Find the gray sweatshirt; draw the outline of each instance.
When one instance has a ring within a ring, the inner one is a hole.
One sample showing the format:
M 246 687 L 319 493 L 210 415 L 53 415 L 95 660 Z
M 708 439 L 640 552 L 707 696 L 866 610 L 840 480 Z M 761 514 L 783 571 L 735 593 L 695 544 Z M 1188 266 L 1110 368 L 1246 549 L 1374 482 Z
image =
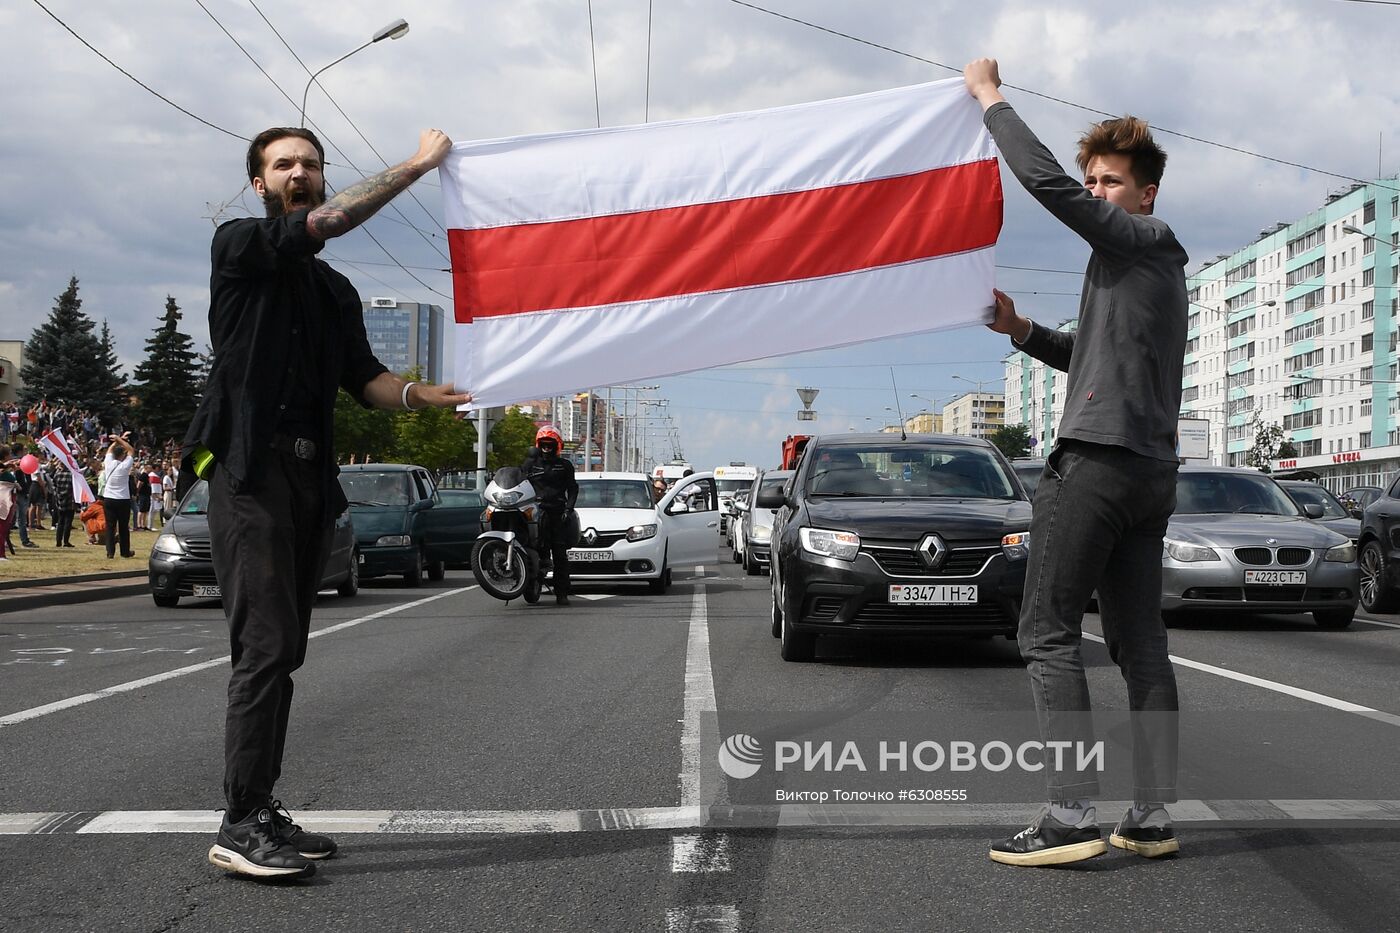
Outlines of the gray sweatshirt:
M 1184 271 L 1188 256 L 1167 224 L 1153 215 L 1130 214 L 1105 200 L 1096 198 L 1077 180 L 1067 175 L 1007 102 L 999 102 L 987 110 L 983 119 L 1009 169 L 1036 200 L 1092 247 L 1082 289 L 1077 333 L 1066 333 L 1035 324 L 1025 344 L 1012 344 L 1048 365 L 1068 373 L 1067 398 L 1057 438 L 1121 446 L 1148 457 L 1175 462 L 1188 304 Z

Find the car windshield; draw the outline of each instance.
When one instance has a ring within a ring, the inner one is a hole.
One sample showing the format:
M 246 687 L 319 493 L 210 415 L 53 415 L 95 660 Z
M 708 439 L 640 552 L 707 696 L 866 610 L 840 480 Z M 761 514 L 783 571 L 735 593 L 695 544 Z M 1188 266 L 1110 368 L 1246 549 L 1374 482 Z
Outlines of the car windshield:
M 403 472 L 347 472 L 338 475 L 342 489 L 351 506 L 406 506 L 410 504 L 408 474 Z
M 639 480 L 592 480 L 579 483 L 579 493 L 576 506 L 580 508 L 653 509 L 653 501 L 648 482 Z
M 1192 472 L 1178 474 L 1176 514 L 1207 514 L 1240 513 L 1297 516 L 1301 511 L 1273 480 L 1261 474 L 1236 473 Z
M 990 449 L 950 444 L 903 444 L 860 446 L 843 444 L 823 446 L 807 452 L 812 459 L 806 479 L 807 495 L 897 498 L 1019 498 L 1015 485 Z
M 481 507 L 483 503 L 481 495 L 475 491 L 439 488 L 438 493 L 444 503 L 456 507 Z
M 1310 484 L 1285 486 L 1285 490 L 1294 501 L 1300 506 L 1314 504 L 1321 506 L 1323 510 L 1322 519 L 1350 518 L 1349 514 L 1333 497 L 1327 490 L 1322 487 Z
M 209 497 L 209 487 L 207 482 L 200 480 L 189 490 L 179 509 L 181 514 L 207 514 Z
M 753 479 L 719 479 L 715 481 L 719 494 L 732 493 L 739 493 L 748 489 L 753 483 Z
M 1013 463 L 1013 468 L 1029 494 L 1034 495 L 1043 470 L 1043 463 Z

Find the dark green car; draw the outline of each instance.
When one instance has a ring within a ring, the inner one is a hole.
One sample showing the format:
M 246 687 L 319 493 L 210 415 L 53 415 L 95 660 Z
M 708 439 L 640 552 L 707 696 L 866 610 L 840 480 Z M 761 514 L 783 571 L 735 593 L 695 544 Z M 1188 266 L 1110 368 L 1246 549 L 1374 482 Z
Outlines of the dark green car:
M 469 562 L 471 549 L 479 530 L 480 503 L 449 492 L 445 497 L 437 488 L 430 473 L 424 467 L 402 464 L 359 464 L 340 467 L 339 481 L 350 504 L 358 546 L 361 579 L 400 574 L 408 586 L 420 586 L 425 574 L 429 580 L 442 580 L 447 565 L 463 565 Z

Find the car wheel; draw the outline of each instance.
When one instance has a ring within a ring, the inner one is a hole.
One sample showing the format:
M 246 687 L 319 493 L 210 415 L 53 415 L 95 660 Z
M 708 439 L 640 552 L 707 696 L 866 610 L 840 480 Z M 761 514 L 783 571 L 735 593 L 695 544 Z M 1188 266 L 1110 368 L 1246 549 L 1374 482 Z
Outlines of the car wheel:
M 430 581 L 440 581 L 444 579 L 445 575 L 445 565 L 443 560 L 437 560 L 427 564 L 426 568 L 427 576 Z
M 663 565 L 662 571 L 655 579 L 648 581 L 649 591 L 653 594 L 659 595 L 664 594 L 670 585 L 671 581 L 671 569 L 667 566 Z
M 1359 576 L 1360 604 L 1367 612 L 1384 612 L 1393 608 L 1395 604 L 1394 595 L 1387 585 L 1388 568 L 1385 553 L 1379 542 L 1373 540 L 1367 542 L 1362 549 L 1359 561 L 1360 572 Z
M 771 622 L 771 633 L 773 638 L 780 638 L 782 630 L 782 612 L 779 599 L 777 585 L 775 579 L 770 586 Z
M 1347 628 L 1351 625 L 1355 612 L 1354 607 L 1345 609 L 1317 610 L 1312 613 L 1315 623 L 1319 628 L 1329 630 L 1339 630 Z
M 424 558 L 421 549 L 415 551 L 414 556 L 414 565 L 413 569 L 403 574 L 403 579 L 406 586 L 416 588 L 422 585 L 425 566 Z
M 745 570 L 748 575 L 761 575 L 763 567 L 757 561 L 751 557 L 751 553 L 746 548 L 743 565 Z
M 155 605 L 162 608 L 174 608 L 178 606 L 180 596 L 176 595 L 169 595 L 153 593 L 152 598 Z
M 1179 626 L 1185 620 L 1185 613 L 1181 610 L 1163 610 L 1162 615 L 1164 627 L 1169 628 Z
M 732 558 L 732 562 L 738 564 L 742 562 L 742 556 L 739 552 L 736 544 L 731 546 L 732 550 L 731 556 Z
M 797 632 L 794 628 L 793 621 L 790 614 L 784 611 L 780 634 L 780 656 L 784 661 L 793 662 L 807 662 L 814 660 L 816 638 L 814 634 Z
M 357 594 L 359 587 L 359 575 L 358 552 L 352 547 L 349 558 L 349 566 L 346 577 L 340 584 L 337 589 L 338 594 L 343 597 L 353 597 Z

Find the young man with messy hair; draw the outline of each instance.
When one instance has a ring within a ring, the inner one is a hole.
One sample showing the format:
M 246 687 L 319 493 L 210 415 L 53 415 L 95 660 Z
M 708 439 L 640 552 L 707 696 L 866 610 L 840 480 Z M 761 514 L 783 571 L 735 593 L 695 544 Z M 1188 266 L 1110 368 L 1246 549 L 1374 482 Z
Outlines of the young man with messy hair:
M 1077 161 L 1083 181 L 1069 177 L 1003 98 L 996 61 L 984 58 L 967 65 L 963 75 L 1007 166 L 1029 193 L 1093 249 L 1084 277 L 1077 331 L 1061 333 L 1021 317 L 1008 295 L 996 290 L 993 330 L 1010 336 L 1015 347 L 1068 374 L 1066 402 L 1056 441 L 1035 494 L 1026 585 L 1017 641 L 1028 667 L 1042 739 L 1088 750 L 1095 742 L 1081 651 L 1083 609 L 1096 589 L 1105 641 L 1127 684 L 1132 722 L 1135 801 L 1109 838 L 1115 846 L 1150 858 L 1175 852 L 1179 847 L 1164 804 L 1176 801 L 1177 693 L 1160 606 L 1163 537 L 1175 505 L 1176 443 L 1188 304 L 1184 272 L 1188 258 L 1169 225 L 1152 215 L 1167 155 L 1154 143 L 1146 122 L 1130 117 L 1099 122 L 1080 139 Z M 1012 865 L 1050 865 L 1078 861 L 1107 851 L 1091 800 L 1100 790 L 1097 778 L 1073 750 L 1057 765 L 1054 755 L 1045 756 L 1050 803 L 1026 829 L 992 846 L 991 859 Z

